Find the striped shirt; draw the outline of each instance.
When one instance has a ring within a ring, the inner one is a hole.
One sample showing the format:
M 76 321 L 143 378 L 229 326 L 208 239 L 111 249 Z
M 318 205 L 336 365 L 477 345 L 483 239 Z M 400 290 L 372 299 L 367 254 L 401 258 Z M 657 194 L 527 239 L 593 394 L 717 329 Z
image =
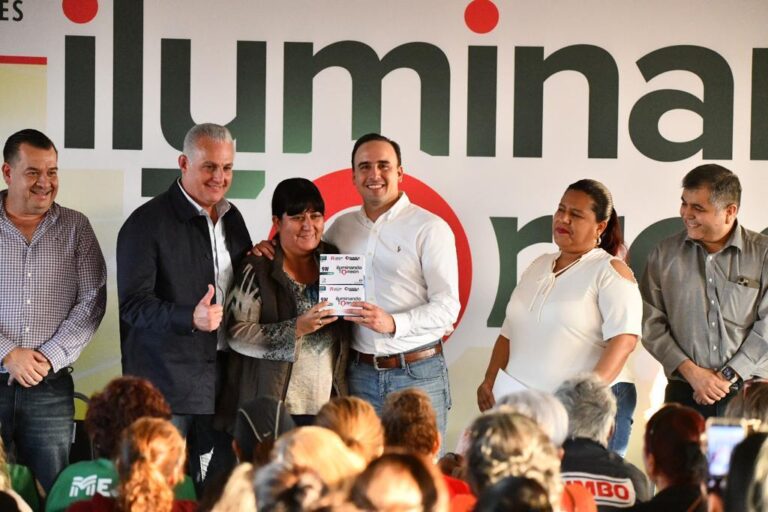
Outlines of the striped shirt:
M 54 372 L 73 363 L 94 334 L 105 312 L 106 300 L 106 265 L 96 237 L 88 220 L 83 214 L 54 203 L 38 226 L 29 242 L 5 214 L 6 191 L 0 192 L 0 299 L 0 361 L 17 347 L 37 350 L 47 357 Z M 0 372 L 5 373 L 6 369 L 0 365 Z

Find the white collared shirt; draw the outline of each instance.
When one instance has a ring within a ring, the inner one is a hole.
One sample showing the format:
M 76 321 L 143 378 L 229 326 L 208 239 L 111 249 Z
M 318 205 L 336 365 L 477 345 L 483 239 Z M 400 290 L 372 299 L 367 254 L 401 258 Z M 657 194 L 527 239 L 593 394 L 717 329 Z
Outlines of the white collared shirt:
M 367 217 L 363 209 L 345 214 L 336 219 L 326 233 L 326 240 L 337 246 L 342 253 L 361 254 L 365 256 L 365 289 L 367 301 L 380 307 L 394 317 L 396 329 L 395 334 L 381 334 L 367 328 L 356 325 L 352 348 L 362 353 L 382 355 L 404 352 L 437 340 L 451 332 L 460 311 L 457 256 L 454 235 L 447 223 L 439 217 L 411 203 L 406 194 L 402 193 L 397 202 L 374 222 Z
M 216 304 L 225 305 L 226 295 L 232 285 L 234 277 L 231 257 L 226 245 L 226 235 L 224 227 L 223 216 L 231 207 L 230 203 L 224 198 L 215 205 L 218 217 L 217 223 L 213 222 L 208 212 L 197 203 L 184 189 L 179 179 L 178 182 L 179 187 L 186 198 L 196 209 L 200 215 L 205 217 L 207 223 L 213 256 L 215 282 L 215 292 Z M 227 346 L 225 329 L 221 328 L 217 332 L 217 350 L 224 350 Z

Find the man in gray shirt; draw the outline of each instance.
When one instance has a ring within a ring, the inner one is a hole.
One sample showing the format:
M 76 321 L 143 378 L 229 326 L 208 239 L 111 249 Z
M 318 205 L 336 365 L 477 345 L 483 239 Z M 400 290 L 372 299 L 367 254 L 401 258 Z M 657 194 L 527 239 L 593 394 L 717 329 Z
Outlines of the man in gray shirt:
M 663 366 L 668 380 L 664 401 L 681 403 L 695 408 L 706 417 L 723 415 L 727 403 L 743 380 L 768 376 L 768 326 L 766 322 L 768 299 L 765 292 L 768 285 L 768 237 L 744 228 L 737 221 L 742 188 L 736 175 L 719 165 L 711 164 L 696 167 L 684 177 L 680 213 L 686 230 L 664 240 L 650 253 L 641 283 L 644 302 L 643 345 Z

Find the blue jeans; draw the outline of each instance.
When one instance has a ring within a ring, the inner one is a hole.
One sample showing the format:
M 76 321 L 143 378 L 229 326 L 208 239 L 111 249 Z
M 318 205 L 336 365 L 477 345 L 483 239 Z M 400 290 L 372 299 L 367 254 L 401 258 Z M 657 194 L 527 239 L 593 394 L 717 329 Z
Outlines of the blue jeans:
M 73 431 L 74 407 L 74 387 L 69 368 L 65 368 L 54 374 L 51 374 L 38 384 L 27 389 L 17 383 L 7 386 L 8 374 L 0 374 L 0 423 L 2 427 L 2 438 L 10 460 L 29 467 L 40 482 L 46 492 L 50 490 L 59 472 L 67 466 Z
M 632 383 L 620 382 L 613 385 L 611 389 L 616 398 L 617 408 L 615 419 L 613 436 L 609 439 L 608 449 L 624 457 L 626 453 L 633 423 L 633 415 L 636 407 L 637 397 L 636 386 Z
M 379 415 L 387 395 L 392 392 L 408 388 L 419 388 L 423 390 L 429 395 L 436 413 L 438 428 L 444 440 L 447 422 L 447 413 L 451 406 L 451 398 L 447 367 L 442 353 L 435 356 L 412 363 L 406 363 L 404 368 L 384 369 L 378 370 L 371 365 L 359 363 L 353 354 L 350 358 L 347 375 L 350 394 L 357 396 L 371 403 Z

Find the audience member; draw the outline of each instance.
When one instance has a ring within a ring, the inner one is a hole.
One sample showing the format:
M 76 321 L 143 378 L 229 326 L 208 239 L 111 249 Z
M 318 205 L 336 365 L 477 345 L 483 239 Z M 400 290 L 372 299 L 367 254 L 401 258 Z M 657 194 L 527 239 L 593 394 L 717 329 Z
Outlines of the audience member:
M 742 388 L 742 392 L 737 394 L 729 401 L 727 406 L 725 410 L 725 417 L 734 418 L 741 419 L 739 418 L 744 418 L 744 410 L 745 392 L 745 388 Z
M 568 434 L 569 423 L 567 411 L 561 402 L 551 393 L 533 389 L 528 389 L 509 394 L 501 398 L 495 405 L 495 409 L 521 414 L 535 421 L 544 433 L 548 435 L 558 451 L 558 456 L 562 459 L 564 453 L 563 445 Z M 562 508 L 566 510 L 597 510 L 593 494 L 582 485 L 564 481 Z
M 725 412 L 726 416 L 732 418 L 743 418 L 749 420 L 757 420 L 768 426 L 768 382 L 762 381 L 758 381 L 745 386 L 743 392 L 738 394 L 729 402 Z
M 295 428 L 295 425 L 283 402 L 269 397 L 258 397 L 245 403 L 238 409 L 234 429 L 233 449 L 239 462 L 249 462 L 258 468 L 270 462 L 272 450 L 276 440 L 283 434 Z
M 198 512 L 212 511 L 229 504 L 227 493 L 244 491 L 238 481 L 243 479 L 243 462 L 252 466 L 251 479 L 255 470 L 269 463 L 271 459 L 271 453 L 276 439 L 285 432 L 295 428 L 294 422 L 283 401 L 278 401 L 271 397 L 259 396 L 243 404 L 236 412 L 233 430 L 232 448 L 238 463 L 231 471 L 217 474 L 208 481 L 199 503 Z M 253 490 L 250 484 L 252 494 Z
M 256 512 L 256 505 L 254 488 L 253 484 L 254 476 L 254 466 L 249 463 L 241 463 L 233 471 L 230 476 L 217 503 L 211 508 L 212 512 Z
M 747 510 L 750 512 L 763 512 L 768 510 L 768 442 L 763 442 L 758 454 L 753 477 L 747 494 L 748 498 L 748 506 Z
M 546 490 L 535 480 L 528 478 L 511 476 L 502 479 L 486 489 L 480 496 L 474 509 L 475 512 L 552 512 L 553 509 L 549 501 Z
M 273 455 L 276 462 L 285 462 L 295 468 L 308 468 L 315 471 L 325 485 L 334 490 L 347 484 L 365 468 L 365 461 L 361 456 L 349 449 L 335 433 L 325 428 L 315 426 L 299 427 L 287 433 L 278 439 L 275 445 Z
M 258 470 L 254 481 L 257 509 L 261 512 L 306 512 L 331 511 L 343 502 L 344 492 L 336 487 L 333 491 L 327 486 L 318 472 L 310 468 L 283 461 L 276 460 Z
M 441 440 L 436 425 L 436 416 L 428 395 L 420 389 L 410 388 L 390 393 L 385 401 L 382 411 L 382 424 L 384 428 L 384 441 L 387 448 L 395 447 L 427 457 L 433 457 L 438 453 Z
M 532 419 L 545 432 L 556 447 L 561 447 L 568 436 L 569 421 L 568 414 L 562 403 L 553 394 L 535 389 L 527 389 L 509 394 L 499 399 L 495 406 L 496 410 L 506 410 L 519 413 Z
M 608 449 L 608 442 L 613 428 L 616 411 L 616 400 L 610 386 L 593 374 L 584 374 L 564 382 L 555 393 L 567 411 L 569 419 L 569 437 L 563 445 L 564 453 L 561 466 L 563 482 L 583 485 L 592 493 L 599 511 L 603 512 L 623 509 L 633 505 L 638 501 L 647 501 L 651 496 L 650 485 L 642 471 Z
M 663 407 L 655 413 L 647 423 L 644 439 L 644 457 L 647 473 L 659 491 L 650 501 L 636 504 L 631 510 L 637 511 L 694 512 L 707 512 L 707 500 L 705 494 L 705 483 L 707 475 L 707 462 L 701 448 L 701 437 L 705 430 L 705 422 L 703 416 L 692 408 L 673 403 Z
M 438 468 L 442 474 L 463 480 L 466 480 L 465 473 L 465 457 L 459 453 L 453 452 L 449 452 L 440 458 L 437 464 Z
M 195 502 L 186 500 L 175 500 L 173 487 L 183 479 L 186 447 L 184 440 L 174 425 L 168 420 L 156 418 L 140 418 L 124 431 L 118 449 L 116 464 L 120 480 L 116 497 L 106 497 L 96 493 L 89 501 L 82 501 L 72 504 L 68 510 L 72 512 L 105 512 L 120 511 L 143 512 L 180 512 L 193 511 L 197 508 Z
M 551 393 L 533 389 L 526 389 L 511 393 L 500 398 L 493 407 L 494 411 L 511 412 L 521 414 L 535 421 L 544 433 L 548 435 L 553 444 L 562 452 L 562 445 L 568 436 L 568 414 L 562 403 Z M 469 428 L 465 428 L 458 442 L 454 456 L 464 460 L 461 454 L 466 453 L 469 443 Z M 455 464 L 450 458 L 446 458 L 445 464 L 441 458 L 440 465 L 453 470 Z
M 318 413 L 315 420 L 315 425 L 329 429 L 335 432 L 349 448 L 363 457 L 365 461 L 369 462 L 382 454 L 384 445 L 384 436 L 382 424 L 375 410 L 371 404 L 357 397 L 348 396 L 334 398 L 323 406 Z
M 442 512 L 448 510 L 447 492 L 435 467 L 425 458 L 413 453 L 395 451 L 386 453 L 370 463 L 363 473 L 358 476 L 350 493 L 350 500 L 359 510 L 392 511 L 404 511 L 417 510 L 427 512 Z M 423 395 L 429 400 L 427 394 Z
M 0 437 L 0 510 L 5 511 L 11 511 L 16 510 L 24 512 L 32 512 L 32 507 L 13 489 L 11 476 L 8 470 L 9 469 L 4 446 Z
M 390 394 L 386 399 L 382 411 L 382 424 L 384 428 L 384 438 L 386 449 L 398 448 L 423 457 L 428 460 L 435 462 L 440 451 L 441 439 L 438 427 L 436 412 L 432 405 L 429 395 L 420 388 L 407 388 Z M 450 499 L 459 494 L 470 494 L 471 490 L 465 481 L 446 475 L 442 475 L 448 490 Z
M 146 417 L 171 419 L 171 408 L 159 390 L 152 385 L 148 380 L 131 376 L 125 376 L 114 379 L 101 391 L 94 394 L 90 400 L 85 419 L 85 428 L 91 440 L 95 459 L 78 462 L 67 467 L 59 475 L 49 493 L 46 503 L 46 512 L 63 512 L 74 502 L 89 499 L 97 493 L 106 496 L 112 496 L 119 480 L 117 470 L 113 462 L 123 430 L 139 418 Z M 186 478 L 176 489 L 176 498 L 196 500 L 195 490 L 190 478 Z
M 152 417 L 164 419 L 170 419 L 171 415 L 170 407 L 161 392 L 151 384 L 148 380 L 131 376 L 124 376 L 111 380 L 102 391 L 94 394 L 90 400 L 85 419 L 85 427 L 91 439 L 93 449 L 96 457 L 107 458 L 113 457 L 120 440 L 123 430 L 134 423 L 138 419 L 144 417 Z
M 760 510 L 762 499 L 761 484 L 754 485 L 756 466 L 761 449 L 768 437 L 768 433 L 760 432 L 750 435 L 735 447 L 731 455 L 730 465 L 723 492 L 724 509 L 729 512 L 744 512 Z M 729 407 L 737 400 L 735 399 L 729 403 Z
M 245 403 L 237 409 L 233 429 L 232 449 L 239 464 L 245 462 L 253 464 L 257 469 L 269 463 L 271 459 L 271 454 L 275 441 L 282 433 L 295 428 L 295 424 L 283 401 L 278 401 L 271 397 L 260 396 Z M 202 496 L 199 502 L 198 512 L 204 512 L 212 510 L 217 503 L 221 501 L 229 481 L 234 477 L 233 472 L 238 465 L 234 465 L 229 471 L 221 472 L 208 479 Z
M 467 458 L 468 477 L 470 485 L 476 495 L 480 495 L 484 490 L 507 476 L 521 476 L 534 479 L 546 489 L 550 503 L 561 503 L 562 483 L 560 477 L 560 461 L 555 447 L 546 434 L 529 418 L 520 414 L 501 411 L 492 411 L 477 417 L 470 427 L 470 442 Z

